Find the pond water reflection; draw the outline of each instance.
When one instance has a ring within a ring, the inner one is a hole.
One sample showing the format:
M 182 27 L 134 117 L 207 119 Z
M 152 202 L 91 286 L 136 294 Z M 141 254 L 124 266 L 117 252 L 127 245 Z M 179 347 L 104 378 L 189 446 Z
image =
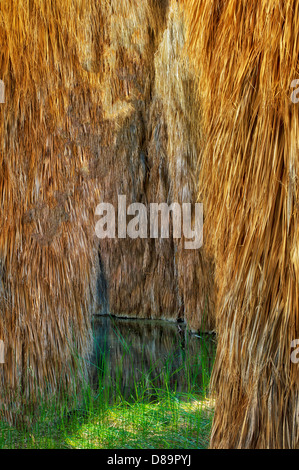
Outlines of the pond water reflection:
M 214 336 L 202 334 L 198 337 L 190 333 L 184 324 L 172 323 L 164 321 L 147 320 L 118 319 L 108 316 L 96 316 L 93 324 L 95 340 L 95 345 L 90 373 L 92 388 L 96 393 L 100 388 L 105 390 L 111 401 L 117 396 L 121 396 L 125 399 L 135 398 L 141 393 L 145 394 L 151 398 L 155 397 L 157 389 L 167 389 L 178 394 L 187 393 L 205 394 L 213 364 L 216 346 Z

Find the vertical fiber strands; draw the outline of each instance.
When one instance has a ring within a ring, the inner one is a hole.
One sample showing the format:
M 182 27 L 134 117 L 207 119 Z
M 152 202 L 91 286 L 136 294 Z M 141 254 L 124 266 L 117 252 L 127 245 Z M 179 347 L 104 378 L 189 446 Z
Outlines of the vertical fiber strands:
M 5 84 L 5 102 L 0 109 L 0 193 L 1 201 L 0 224 L 0 337 L 5 343 L 5 364 L 0 366 L 1 410 L 9 420 L 18 421 L 23 418 L 22 402 L 30 412 L 39 395 L 61 393 L 66 386 L 71 393 L 76 388 L 80 375 L 80 357 L 84 358 L 88 352 L 90 343 L 90 317 L 95 284 L 95 261 L 97 257 L 97 242 L 94 236 L 94 219 L 95 197 L 97 193 L 96 180 L 89 175 L 89 163 L 97 158 L 97 148 L 103 139 L 98 129 L 102 116 L 99 100 L 102 92 L 101 81 L 105 43 L 104 15 L 98 3 L 86 0 L 44 2 L 39 0 L 2 0 L 0 7 L 0 75 Z
M 197 170 L 198 155 L 201 143 L 201 136 L 198 130 L 197 122 L 199 111 L 196 98 L 197 92 L 196 84 L 190 69 L 190 62 L 185 53 L 186 30 L 184 12 L 181 6 L 177 1 L 173 1 L 170 6 L 167 27 L 164 32 L 159 48 L 155 56 L 155 99 L 161 103 L 163 120 L 167 129 L 167 140 L 164 145 L 167 158 L 167 163 L 170 183 L 168 199 L 174 202 L 195 204 L 197 200 Z M 214 308 L 213 264 L 203 249 L 185 250 L 185 239 L 174 239 L 174 249 L 178 281 L 178 290 L 183 308 L 183 315 L 190 328 L 194 330 L 210 331 L 215 328 Z
M 197 129 L 193 124 L 194 103 L 196 90 L 189 71 L 188 61 L 184 53 L 185 32 L 183 11 L 176 0 L 170 2 L 146 1 L 132 1 L 126 3 L 110 1 L 109 6 L 109 46 L 105 54 L 105 76 L 103 89 L 105 118 L 113 121 L 115 125 L 114 140 L 106 151 L 103 147 L 103 157 L 99 162 L 101 200 L 117 206 L 117 195 L 127 195 L 127 205 L 138 201 L 149 207 L 149 203 L 196 202 L 197 190 L 196 170 L 199 140 Z M 184 319 L 193 330 L 214 328 L 212 276 L 205 275 L 207 269 L 212 272 L 212 266 L 201 250 L 188 251 L 184 247 L 184 240 L 175 240 L 170 233 L 170 239 L 131 239 L 100 240 L 101 274 L 99 283 L 101 311 L 124 317 L 159 318 L 170 320 Z
M 109 48 L 106 54 L 106 72 L 103 89 L 105 118 L 114 122 L 115 126 L 114 138 L 107 150 L 102 147 L 103 157 L 98 166 L 100 177 L 101 201 L 111 203 L 118 209 L 118 195 L 126 195 L 128 205 L 134 202 L 149 203 L 158 200 L 166 201 L 168 190 L 167 162 L 158 144 L 149 151 L 150 142 L 154 139 L 151 121 L 151 108 L 155 73 L 154 68 L 154 55 L 157 49 L 160 37 L 166 25 L 168 2 L 144 1 L 133 0 L 129 2 L 110 1 L 109 26 Z M 99 286 L 100 294 L 101 312 L 109 311 L 115 315 L 125 317 L 177 319 L 179 309 L 177 297 L 172 246 L 172 240 L 162 240 L 140 239 L 132 240 L 128 237 L 123 239 L 100 240 L 101 273 Z M 166 136 L 162 122 L 156 134 L 157 140 Z
M 185 0 L 185 7 L 189 20 L 190 50 L 198 75 L 198 91 L 202 112 L 200 122 L 204 148 L 200 157 L 199 198 L 205 202 L 205 232 L 210 251 L 215 257 L 218 292 L 217 307 L 217 325 L 219 340 L 213 378 L 217 399 L 211 446 L 221 448 L 299 448 L 299 365 L 291 362 L 291 341 L 299 338 L 298 283 L 299 279 L 298 236 L 298 139 L 299 107 L 291 102 L 291 83 L 299 74 L 297 33 L 299 25 L 299 5 L 297 1 L 233 0 Z

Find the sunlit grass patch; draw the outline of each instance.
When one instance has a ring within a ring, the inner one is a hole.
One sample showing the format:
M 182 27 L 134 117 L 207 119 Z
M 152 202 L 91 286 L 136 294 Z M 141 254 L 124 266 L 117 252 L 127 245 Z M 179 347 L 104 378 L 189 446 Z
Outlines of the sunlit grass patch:
M 189 449 L 196 448 L 204 448 L 208 447 L 214 404 L 190 397 L 191 401 L 181 401 L 174 396 L 169 396 L 156 403 L 139 403 L 119 405 L 106 410 L 105 414 L 101 419 L 96 418 L 86 423 L 75 433 L 66 439 L 69 446 L 75 448 L 133 448 L 137 449 L 152 448 L 158 449 L 179 448 Z

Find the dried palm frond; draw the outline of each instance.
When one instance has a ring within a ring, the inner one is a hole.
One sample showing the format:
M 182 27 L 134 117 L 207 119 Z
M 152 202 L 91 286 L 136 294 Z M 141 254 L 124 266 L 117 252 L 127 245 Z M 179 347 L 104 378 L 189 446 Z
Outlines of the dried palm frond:
M 149 207 L 150 203 L 195 202 L 197 192 L 196 171 L 199 137 L 193 123 L 195 94 L 196 90 L 189 69 L 188 61 L 184 53 L 185 37 L 184 14 L 177 1 L 165 2 L 147 1 L 143 2 L 131 1 L 126 4 L 125 12 L 120 15 L 122 8 L 120 3 L 110 2 L 109 48 L 107 52 L 107 73 L 104 81 L 105 117 L 114 120 L 116 127 L 115 142 L 103 156 L 101 187 L 102 200 L 111 203 L 117 208 L 117 194 L 127 195 L 127 203 L 140 202 Z M 118 316 L 144 318 L 162 318 L 175 321 L 179 318 L 185 319 L 193 330 L 203 329 L 210 330 L 214 329 L 212 275 L 206 276 L 205 271 L 213 272 L 212 263 L 201 250 L 189 251 L 184 249 L 184 240 L 178 241 L 171 236 L 169 240 L 103 240 L 100 244 L 102 267 L 101 283 L 102 311 L 109 311 Z
M 104 18 L 99 2 L 87 0 L 45 2 L 38 0 L 3 0 L 0 6 L 0 75 L 5 84 L 5 101 L 0 110 L 1 147 L 0 152 L 0 193 L 1 197 L 0 232 L 0 336 L 5 343 L 5 364 L 0 368 L 1 394 L 1 407 L 8 419 L 18 421 L 23 411 L 20 406 L 23 401 L 29 411 L 39 395 L 57 393 L 80 383 L 80 364 L 76 363 L 76 353 L 84 359 L 91 346 L 90 323 L 96 276 L 97 244 L 93 230 L 94 223 L 93 214 L 97 192 L 96 179 L 86 177 L 85 167 L 96 158 L 96 146 L 101 142 L 103 129 L 98 129 L 97 123 L 103 121 L 100 98 L 103 69 L 102 51 L 105 45 Z
M 96 289 L 102 304 L 106 302 L 113 313 L 123 316 L 175 319 L 183 316 L 194 330 L 202 326 L 201 315 L 212 305 L 211 284 L 202 273 L 212 266 L 202 253 L 184 253 L 182 245 L 172 240 L 105 240 L 100 243 L 100 272 L 97 286 L 98 241 L 94 233 L 95 206 L 102 200 L 116 203 L 118 194 L 126 194 L 129 202 L 195 202 L 198 134 L 191 127 L 192 115 L 188 108 L 195 91 L 182 50 L 185 39 L 182 13 L 176 1 L 139 0 L 71 0 L 44 2 L 40 0 L 2 0 L 0 7 L 0 77 L 5 83 L 5 104 L 1 106 L 0 190 L 1 200 L 0 227 L 0 338 L 4 340 L 6 361 L 0 371 L 2 409 L 9 420 L 19 421 L 23 402 L 30 415 L 39 397 L 76 388 L 81 364 L 76 363 L 76 354 L 84 360 L 91 348 L 90 323 Z M 207 321 L 207 329 L 213 328 L 213 321 Z

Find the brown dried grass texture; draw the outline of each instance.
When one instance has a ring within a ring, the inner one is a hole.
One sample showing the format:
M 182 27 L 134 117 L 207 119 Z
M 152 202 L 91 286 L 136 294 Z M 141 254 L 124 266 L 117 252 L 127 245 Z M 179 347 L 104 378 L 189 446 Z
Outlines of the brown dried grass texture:
M 103 201 L 112 203 L 117 208 L 117 194 L 127 194 L 127 203 L 141 202 L 147 205 L 152 202 L 196 202 L 196 170 L 198 137 L 197 132 L 192 132 L 189 104 L 195 92 L 188 69 L 187 59 L 183 52 L 185 36 L 183 15 L 178 2 L 131 2 L 125 16 L 119 16 L 119 5 L 115 9 L 116 15 L 111 14 L 110 49 L 107 54 L 109 64 L 105 90 L 111 90 L 105 101 L 106 117 L 115 120 L 116 126 L 115 145 L 105 156 L 105 170 L 101 179 L 101 193 Z M 100 242 L 101 250 L 102 270 L 100 287 L 102 311 L 109 311 L 117 316 L 141 318 L 159 318 L 171 320 L 185 319 L 193 330 L 213 328 L 212 276 L 202 275 L 206 268 L 212 270 L 212 265 L 201 252 L 185 252 L 182 242 L 171 240 L 104 240 Z
M 199 199 L 205 203 L 205 233 L 210 252 L 215 258 L 217 291 L 217 328 L 219 339 L 213 377 L 217 400 L 211 444 L 215 448 L 299 448 L 299 368 L 291 362 L 291 341 L 299 337 L 298 288 L 298 126 L 299 108 L 291 102 L 291 81 L 298 76 L 299 45 L 297 39 L 299 20 L 299 6 L 297 1 L 261 0 L 246 1 L 226 0 L 185 0 L 185 8 L 189 19 L 190 55 L 194 60 L 198 81 L 198 92 L 202 113 L 198 120 L 203 137 L 203 150 L 200 156 Z
M 185 52 L 186 30 L 184 11 L 178 2 L 172 2 L 169 11 L 168 23 L 158 50 L 155 56 L 155 90 L 157 98 L 162 102 L 164 119 L 167 126 L 167 137 L 166 148 L 170 185 L 168 198 L 173 202 L 194 204 L 197 200 L 198 182 L 198 156 L 201 144 L 201 136 L 198 132 L 198 128 L 194 124 L 197 120 L 200 110 L 197 101 L 197 87 L 190 69 L 190 62 Z M 192 330 L 212 331 L 215 327 L 215 298 L 213 275 L 214 269 L 212 259 L 206 254 L 204 249 L 196 250 L 185 250 L 185 238 L 174 240 L 178 282 L 178 289 L 183 305 L 184 318 Z
M 97 147 L 109 137 L 104 125 L 102 136 L 97 124 L 103 120 L 101 108 L 101 77 L 104 73 L 102 56 L 105 45 L 104 14 L 98 3 L 87 0 L 42 2 L 38 0 L 8 0 L 0 3 L 0 75 L 5 84 L 6 102 L 0 109 L 1 148 L 0 153 L 0 188 L 1 202 L 0 225 L 0 337 L 6 342 L 5 364 L 1 366 L 1 410 L 9 420 L 19 422 L 22 418 L 22 402 L 30 414 L 39 394 L 51 395 L 62 393 L 66 387 L 71 391 L 77 387 L 81 374 L 80 358 L 88 354 L 91 343 L 90 319 L 95 291 L 97 248 L 98 243 L 94 235 L 94 210 L 97 191 L 96 178 L 89 178 L 89 165 L 97 159 Z
M 51 395 L 77 384 L 78 369 L 73 350 L 84 359 L 91 345 L 90 322 L 95 291 L 100 289 L 101 302 L 107 303 L 113 314 L 144 318 L 187 319 L 194 330 L 202 324 L 199 318 L 211 290 L 209 277 L 202 276 L 207 262 L 202 254 L 195 255 L 183 253 L 182 245 L 171 240 L 101 241 L 100 276 L 96 287 L 98 244 L 94 234 L 94 210 L 99 201 L 116 202 L 117 194 L 128 194 L 128 202 L 170 202 L 177 199 L 184 201 L 194 198 L 197 134 L 188 130 L 191 117 L 187 105 L 192 87 L 181 53 L 184 40 L 182 20 L 176 2 L 150 0 L 142 2 L 132 0 L 95 2 L 90 0 L 40 2 L 8 0 L 0 4 L 0 74 L 6 85 L 6 102 L 1 108 L 0 192 L 2 200 L 0 219 L 0 336 L 6 343 L 6 362 L 1 370 L 1 407 L 8 419 L 18 421 L 24 404 L 30 414 L 40 392 Z M 171 71 L 167 72 L 167 51 L 171 57 Z M 180 145 L 178 158 L 172 141 Z
M 117 196 L 122 193 L 127 196 L 127 203 L 151 201 L 160 183 L 159 164 L 160 152 L 148 157 L 149 128 L 152 85 L 154 78 L 153 60 L 159 39 L 160 31 L 165 20 L 167 4 L 149 1 L 141 3 L 136 1 L 126 2 L 124 6 L 111 0 L 109 18 L 109 48 L 106 55 L 106 73 L 104 83 L 105 94 L 104 103 L 105 118 L 113 121 L 115 125 L 115 133 L 109 149 L 103 151 L 103 164 L 99 164 L 101 201 L 110 202 L 117 208 Z M 177 314 L 175 285 L 173 277 L 173 266 L 168 269 L 167 262 L 170 249 L 169 242 L 163 243 L 165 256 L 161 256 L 162 249 L 152 240 L 132 240 L 131 239 L 100 240 L 100 254 L 102 271 L 100 277 L 100 307 L 118 316 L 148 318 L 176 318 Z M 168 183 L 162 175 L 161 187 Z M 154 158 L 156 159 L 154 171 L 150 171 Z M 149 184 L 149 172 L 151 180 Z

